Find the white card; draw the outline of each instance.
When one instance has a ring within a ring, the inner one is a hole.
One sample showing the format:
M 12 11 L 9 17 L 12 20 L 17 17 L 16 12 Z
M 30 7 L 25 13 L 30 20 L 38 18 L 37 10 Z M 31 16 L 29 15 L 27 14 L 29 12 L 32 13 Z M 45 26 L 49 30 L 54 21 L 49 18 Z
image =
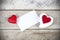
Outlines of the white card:
M 25 29 L 32 27 L 30 26 L 34 25 L 39 22 L 39 18 L 36 12 L 34 11 L 30 11 L 32 12 L 26 13 L 26 14 L 22 16 L 17 19 L 17 23 L 21 31 L 27 30 Z

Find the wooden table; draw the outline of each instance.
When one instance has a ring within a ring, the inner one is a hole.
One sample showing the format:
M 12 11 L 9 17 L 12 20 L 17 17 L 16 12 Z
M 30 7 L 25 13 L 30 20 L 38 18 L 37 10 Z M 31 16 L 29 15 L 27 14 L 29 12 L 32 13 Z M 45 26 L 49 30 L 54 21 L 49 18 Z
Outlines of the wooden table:
M 37 1 L 34 1 L 30 0 L 32 1 L 24 0 L 26 1 L 22 0 L 17 0 L 19 1 L 15 0 L 2 0 L 4 1 L 0 1 L 1 5 L 0 3 L 0 40 L 59 40 L 60 38 L 60 1 L 58 0 L 52 0 L 54 1 L 50 0 L 51 1 L 46 0 L 46 3 L 45 1 L 41 1 L 41 0 L 38 2 L 35 4 L 35 3 Z M 50 27 L 43 29 L 39 28 L 39 23 L 35 25 L 34 25 L 30 28 L 22 32 L 20 30 L 17 24 L 12 24 L 7 21 L 7 18 L 13 14 L 16 14 L 18 17 L 23 15 L 30 11 L 32 11 L 34 8 L 37 13 L 39 15 L 44 12 L 53 17 L 54 18 L 54 22 L 53 23 Z M 34 3 L 35 5 L 35 7 L 34 7 Z

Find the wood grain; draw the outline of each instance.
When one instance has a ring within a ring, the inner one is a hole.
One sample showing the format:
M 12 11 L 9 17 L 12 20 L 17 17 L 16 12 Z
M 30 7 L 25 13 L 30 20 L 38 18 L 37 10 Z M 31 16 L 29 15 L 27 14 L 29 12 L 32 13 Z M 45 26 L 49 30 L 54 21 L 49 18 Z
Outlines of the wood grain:
M 30 11 L 0 11 L 0 19 L 1 17 L 0 21 L 0 25 L 1 25 L 0 29 L 19 29 L 18 25 L 16 24 L 12 24 L 7 21 L 8 17 L 14 14 L 16 14 L 18 17 L 23 15 L 29 12 Z M 38 16 L 42 13 L 47 13 L 47 15 L 52 16 L 54 19 L 54 21 L 53 24 L 49 27 L 45 29 L 60 29 L 60 11 L 36 11 Z M 40 29 L 39 26 L 39 22 L 38 24 L 34 25 L 30 28 L 28 29 Z M 7 24 L 8 24 L 8 25 L 7 26 Z
M 46 0 L 46 2 L 43 2 L 44 0 L 41 1 L 41 0 L 39 0 L 39 2 L 37 2 L 37 4 L 35 5 L 36 1 L 33 0 L 27 0 L 24 2 L 24 0 L 0 0 L 0 40 L 60 40 L 60 0 Z M 7 21 L 7 20 L 9 16 L 13 15 L 13 14 L 16 14 L 18 17 L 23 15 L 26 14 L 27 12 L 32 11 L 33 9 L 35 9 L 35 11 L 37 11 L 37 14 L 39 16 L 40 14 L 44 12 L 47 13 L 49 16 L 52 16 L 54 18 L 54 23 L 49 27 L 45 29 L 41 29 L 39 28 L 39 23 L 35 25 L 34 25 L 30 28 L 22 32 L 20 30 L 17 24 L 12 24 Z M 41 2 L 42 2 L 42 3 Z M 59 29 L 59 30 L 58 30 Z
M 59 40 L 60 36 L 59 33 L 60 35 L 60 31 L 58 30 L 53 30 L 55 31 L 51 30 L 26 30 L 23 32 L 18 31 L 20 30 L 0 30 L 0 40 Z
M 41 0 L 43 1 L 39 0 L 28 0 L 30 1 L 26 0 L 17 0 L 19 1 L 15 0 L 1 0 L 0 3 L 0 9 L 60 9 L 60 1 L 58 0 Z M 38 2 L 37 3 L 37 1 L 38 1 Z

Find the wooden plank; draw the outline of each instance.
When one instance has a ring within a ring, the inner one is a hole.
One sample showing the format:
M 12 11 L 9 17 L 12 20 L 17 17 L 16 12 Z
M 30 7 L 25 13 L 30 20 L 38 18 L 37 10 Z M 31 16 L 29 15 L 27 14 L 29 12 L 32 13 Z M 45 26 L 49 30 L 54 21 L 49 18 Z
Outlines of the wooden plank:
M 60 1 L 58 0 L 41 0 L 43 1 L 39 0 L 17 0 L 19 1 L 15 0 L 1 0 L 0 3 L 0 9 L 60 9 Z
M 33 9 L 0 9 L 0 11 L 32 11 Z M 34 9 L 36 11 L 60 11 L 60 9 Z
M 0 11 L 0 30 L 3 29 L 17 29 L 18 31 L 19 28 L 17 24 L 12 24 L 7 21 L 8 17 L 14 14 L 16 14 L 18 17 L 23 15 L 27 13 L 28 12 L 30 11 Z M 48 15 L 53 17 L 54 19 L 54 20 L 53 24 L 49 27 L 45 29 L 60 29 L 60 11 L 37 11 L 37 15 L 39 15 L 44 12 L 48 14 Z M 42 29 L 40 28 L 39 27 L 39 23 L 35 25 L 34 25 L 30 28 L 28 29 Z
M 58 30 L 52 31 L 54 30 L 46 30 L 48 31 L 44 30 L 26 30 L 23 32 L 18 31 L 20 30 L 0 30 L 0 40 L 60 40 L 60 34 L 59 36 L 60 32 L 59 30 Z

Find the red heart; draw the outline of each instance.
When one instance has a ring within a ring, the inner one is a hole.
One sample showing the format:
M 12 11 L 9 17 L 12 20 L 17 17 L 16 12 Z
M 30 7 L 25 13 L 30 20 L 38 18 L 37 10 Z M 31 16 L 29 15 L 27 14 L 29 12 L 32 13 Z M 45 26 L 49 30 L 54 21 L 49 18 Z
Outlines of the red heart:
M 16 15 L 12 15 L 12 16 L 8 18 L 8 22 L 11 23 L 16 24 L 17 18 L 17 16 Z
M 43 15 L 42 17 L 43 23 L 47 23 L 51 21 L 51 18 L 46 16 L 47 15 Z

